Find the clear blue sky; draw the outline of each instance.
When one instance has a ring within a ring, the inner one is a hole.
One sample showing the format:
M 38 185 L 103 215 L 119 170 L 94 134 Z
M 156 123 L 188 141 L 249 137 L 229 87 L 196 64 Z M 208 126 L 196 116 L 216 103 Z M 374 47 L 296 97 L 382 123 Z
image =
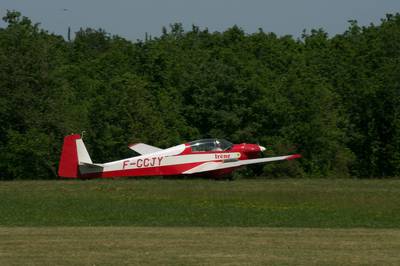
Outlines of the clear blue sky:
M 267 32 L 274 32 L 280 35 L 290 34 L 296 37 L 300 36 L 303 29 L 323 28 L 331 35 L 344 32 L 348 25 L 347 20 L 356 19 L 361 25 L 376 24 L 388 13 L 400 12 L 400 0 L 129 0 L 68 0 L 0 0 L 0 14 L 2 18 L 8 9 L 20 11 L 35 22 L 40 22 L 43 28 L 49 31 L 66 36 L 67 29 L 70 25 L 73 32 L 82 27 L 102 28 L 112 34 L 117 34 L 130 40 L 143 39 L 146 32 L 154 36 L 160 36 L 161 28 L 175 22 L 181 22 L 187 30 L 194 24 L 203 28 L 208 27 L 210 31 L 222 31 L 235 24 L 242 28 L 248 33 L 256 32 L 261 27 Z M 0 26 L 5 27 L 3 21 Z

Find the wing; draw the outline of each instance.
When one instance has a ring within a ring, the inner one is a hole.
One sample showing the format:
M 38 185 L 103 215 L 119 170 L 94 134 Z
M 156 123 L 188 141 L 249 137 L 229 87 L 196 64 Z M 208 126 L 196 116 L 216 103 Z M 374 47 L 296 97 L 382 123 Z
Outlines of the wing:
M 198 166 L 195 167 L 187 171 L 183 172 L 183 174 L 191 174 L 217 170 L 235 167 L 239 167 L 245 165 L 268 162 L 284 160 L 290 160 L 298 158 L 302 158 L 300 154 L 293 154 L 295 155 L 290 155 L 274 157 L 264 158 L 253 159 L 245 160 L 241 160 L 233 162 L 207 162 Z
M 135 143 L 137 144 L 132 144 L 128 146 L 129 148 L 142 155 L 148 154 L 160 151 L 162 151 L 162 149 L 149 145 L 142 143 Z

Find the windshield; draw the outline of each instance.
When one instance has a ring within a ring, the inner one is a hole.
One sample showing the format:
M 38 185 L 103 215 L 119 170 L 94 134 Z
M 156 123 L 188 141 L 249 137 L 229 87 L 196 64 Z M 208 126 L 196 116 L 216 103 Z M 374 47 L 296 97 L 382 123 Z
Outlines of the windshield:
M 233 144 L 223 139 L 200 139 L 202 140 L 197 140 L 189 143 L 190 147 L 191 147 L 192 151 L 222 151 L 229 150 L 232 146 Z

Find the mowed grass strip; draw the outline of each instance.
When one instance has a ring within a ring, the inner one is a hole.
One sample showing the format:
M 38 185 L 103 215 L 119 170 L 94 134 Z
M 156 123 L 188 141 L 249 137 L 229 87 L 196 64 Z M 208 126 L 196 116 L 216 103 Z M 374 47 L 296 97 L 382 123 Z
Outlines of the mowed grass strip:
M 0 227 L 0 265 L 222 265 L 226 264 L 233 265 L 400 265 L 400 229 L 325 229 L 281 228 L 227 227 L 223 228 L 197 227 L 50 227 L 43 228 L 37 227 L 31 228 L 19 227 Z
M 326 179 L 310 180 L 287 179 L 283 180 L 240 180 L 232 182 L 221 182 L 209 180 L 130 180 L 23 181 L 0 182 L 0 226 L 179 226 L 192 226 L 287 227 L 352 228 L 400 228 L 400 180 L 353 180 L 348 179 L 330 180 Z

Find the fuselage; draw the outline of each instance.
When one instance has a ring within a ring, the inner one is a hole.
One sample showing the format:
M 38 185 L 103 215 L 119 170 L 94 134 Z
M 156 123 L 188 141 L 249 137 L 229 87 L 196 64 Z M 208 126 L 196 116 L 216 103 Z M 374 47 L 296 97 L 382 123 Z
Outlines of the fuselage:
M 227 162 L 250 159 L 259 157 L 261 152 L 265 148 L 256 144 L 229 144 L 229 142 L 224 143 L 213 138 L 208 140 L 201 140 L 175 146 L 164 150 L 111 162 L 102 164 L 96 164 L 89 166 L 84 164 L 79 166 L 80 174 L 82 178 L 89 178 L 100 177 L 104 178 L 120 176 L 147 176 L 170 175 L 178 175 L 184 173 L 188 170 L 207 162 Z M 234 170 L 233 168 L 213 172 L 215 176 L 228 174 Z

